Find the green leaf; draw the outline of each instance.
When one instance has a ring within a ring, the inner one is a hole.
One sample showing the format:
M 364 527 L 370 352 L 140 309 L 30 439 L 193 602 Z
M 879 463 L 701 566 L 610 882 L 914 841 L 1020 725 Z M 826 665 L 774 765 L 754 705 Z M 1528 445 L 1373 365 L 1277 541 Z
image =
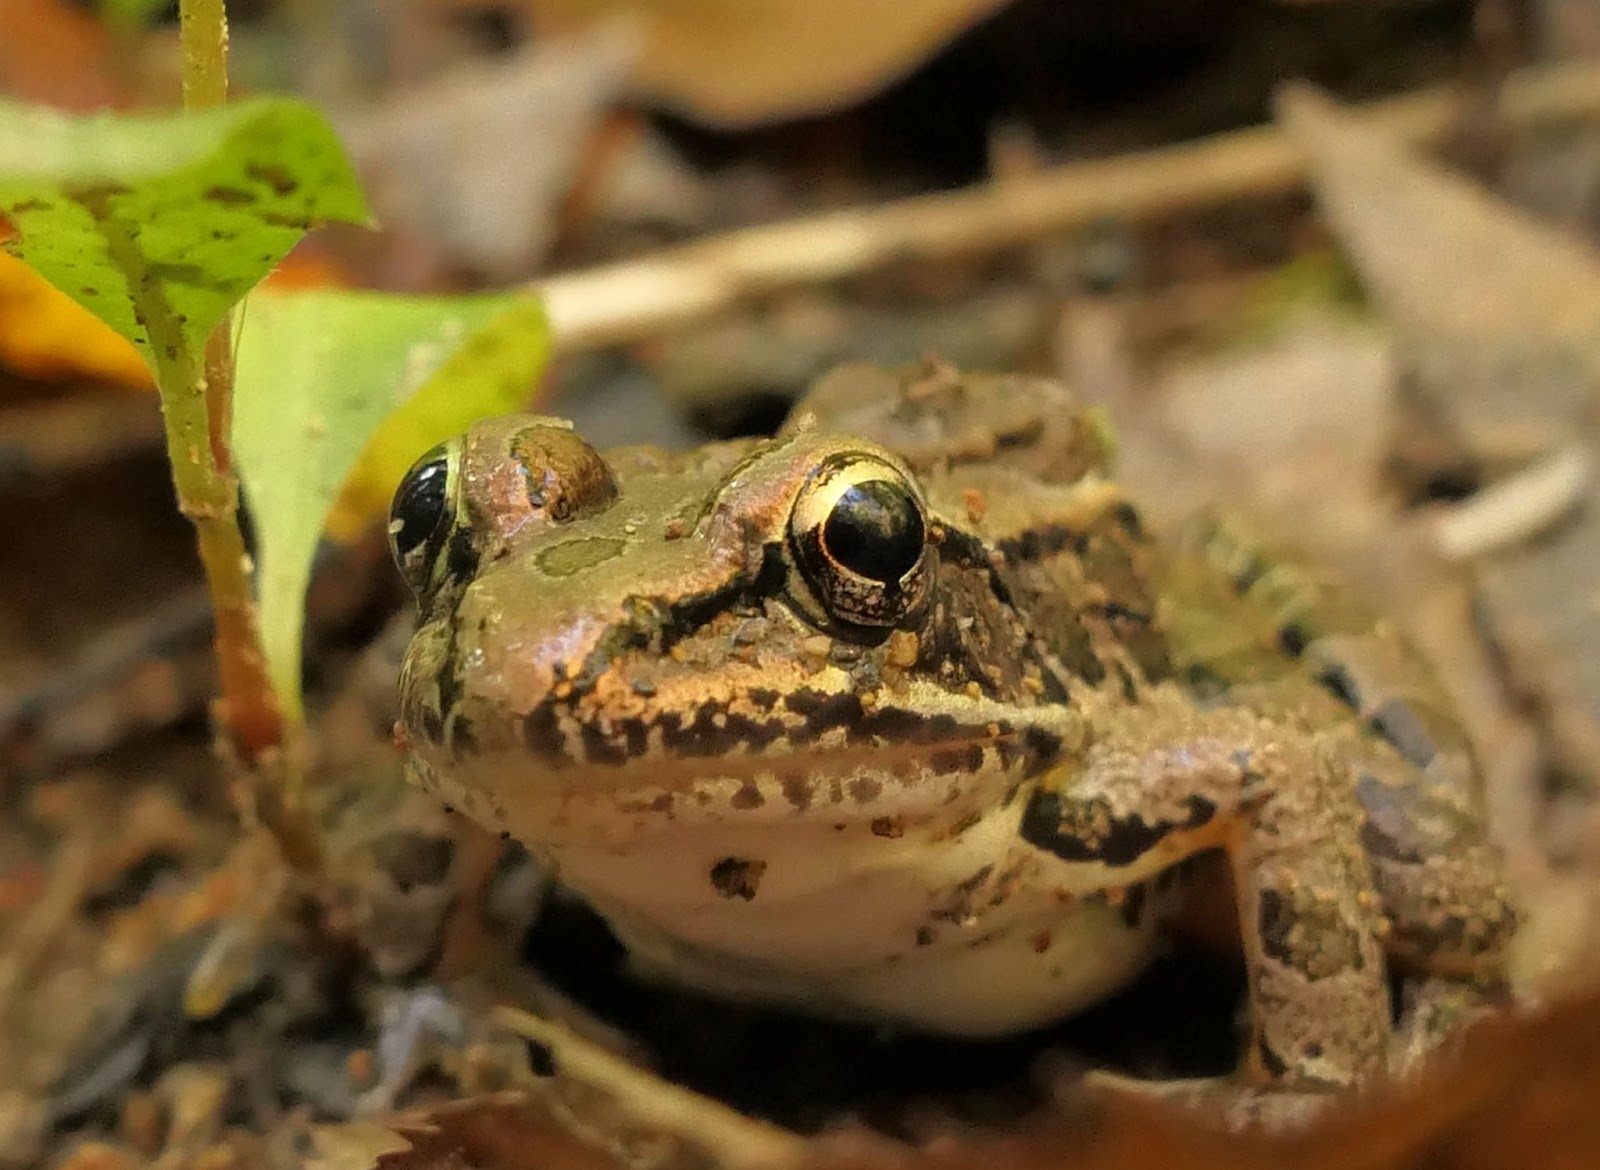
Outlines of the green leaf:
M 549 355 L 549 336 L 541 305 L 520 293 L 451 298 L 404 297 L 373 293 L 322 291 L 256 295 L 248 305 L 237 351 L 234 445 L 258 537 L 260 623 L 269 673 L 286 710 L 298 714 L 304 598 L 316 545 L 330 508 L 360 459 L 356 477 L 381 516 L 401 475 L 424 450 L 461 431 L 475 418 L 516 410 L 528 400 Z
M 135 345 L 153 369 L 201 353 L 207 333 L 289 251 L 307 229 L 322 221 L 367 222 L 368 212 L 356 177 L 332 128 L 314 108 L 297 100 L 262 97 L 207 111 L 157 115 L 97 115 L 81 117 L 0 100 L 0 209 L 19 233 L 4 246 Z

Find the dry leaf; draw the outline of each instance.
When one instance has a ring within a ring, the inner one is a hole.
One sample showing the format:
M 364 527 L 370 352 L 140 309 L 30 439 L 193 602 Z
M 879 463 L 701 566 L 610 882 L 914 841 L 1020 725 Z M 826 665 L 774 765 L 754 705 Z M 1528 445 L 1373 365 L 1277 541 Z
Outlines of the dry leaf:
M 1481 331 L 1511 336 L 1561 336 L 1600 328 L 1600 269 L 1576 240 L 1542 223 L 1362 123 L 1310 86 L 1286 88 L 1279 100 L 1280 120 L 1289 136 L 1309 158 L 1322 215 L 1330 221 L 1376 299 L 1399 327 L 1438 335 L 1471 336 Z
M 1310 86 L 1293 86 L 1279 97 L 1280 122 L 1309 160 L 1318 201 L 1374 298 L 1396 329 L 1421 372 L 1470 435 L 1487 435 L 1497 428 L 1537 426 L 1548 442 L 1568 437 L 1568 425 L 1589 408 L 1600 369 L 1600 266 L 1582 244 L 1363 124 Z
M 352 1123 L 319 1127 L 313 1131 L 315 1154 L 305 1162 L 307 1170 L 441 1170 L 447 1167 L 472 1166 L 490 1170 L 612 1170 L 620 1164 L 577 1140 L 541 1101 L 512 1093 L 451 1103 L 426 1113 L 410 1114 L 382 1123 Z
M 645 91 L 704 122 L 725 127 L 739 127 L 819 113 L 851 104 L 897 79 L 977 21 L 1004 6 L 1007 0 L 923 0 L 910 4 L 892 0 L 710 0 L 528 0 L 543 29 L 583 29 L 599 18 L 625 13 L 639 17 L 645 36 L 644 51 L 633 78 Z
M 1590 465 L 1597 454 L 1594 413 L 1600 379 L 1600 263 L 1587 247 L 1356 122 L 1315 90 L 1298 86 L 1284 93 L 1279 109 L 1287 131 L 1309 157 L 1320 203 L 1375 298 L 1391 318 L 1424 391 L 1473 448 L 1484 449 L 1513 436 L 1520 445 L 1586 447 Z M 1600 784 L 1600 611 L 1594 595 L 1600 567 L 1600 490 L 1589 487 L 1578 517 L 1540 541 L 1498 556 L 1484 566 L 1481 622 L 1497 639 L 1515 673 L 1540 700 L 1571 765 Z
M 1593 1104 L 1600 1092 L 1600 998 L 1591 993 L 1539 1018 L 1491 1021 L 1470 1036 L 1460 1058 L 1426 1076 L 1420 1083 L 1377 1100 L 1336 1108 L 1303 1133 L 1289 1136 L 1220 1133 L 1192 1114 L 1144 1098 L 1115 1096 L 1076 1102 L 1060 1120 L 1015 1136 L 943 1139 L 921 1150 L 855 1131 L 811 1141 L 807 1170 L 1205 1170 L 1500 1170 L 1514 1166 L 1576 1170 L 1600 1164 L 1600 1113 Z M 378 1125 L 327 1126 L 317 1130 L 312 1170 L 420 1170 L 468 1165 L 487 1170 L 538 1170 L 558 1166 L 581 1170 L 606 1170 L 626 1164 L 575 1138 L 567 1126 L 583 1119 L 554 1112 L 538 1096 L 500 1095 L 452 1104 Z M 681 1166 L 686 1162 L 658 1150 L 653 1165 Z M 625 1151 L 635 1157 L 651 1152 L 636 1147 Z
M 1487 562 L 1478 574 L 1485 604 L 1483 616 L 1515 677 L 1540 703 L 1568 768 L 1588 778 L 1593 789 L 1600 790 L 1600 487 L 1589 486 L 1578 517 L 1550 538 Z M 1591 464 L 1600 451 L 1589 447 Z
M 117 71 L 111 66 L 112 45 L 105 25 L 87 7 L 62 0 L 0 0 L 0 92 L 14 98 L 50 104 L 59 108 L 82 111 L 116 104 L 119 96 L 114 80 Z
M 533 271 L 555 233 L 555 217 L 572 183 L 590 135 L 618 95 L 637 52 L 637 38 L 613 24 L 576 39 L 546 42 L 508 57 L 466 65 L 432 83 L 405 91 L 373 108 L 336 118 L 381 221 L 422 234 L 454 261 L 476 268 L 499 284 L 523 277 Z
M 1505 1170 L 1510 1167 L 1573 1170 L 1600 1165 L 1600 1111 L 1593 1106 L 1600 1093 L 1600 1000 L 1590 995 L 1536 1021 L 1497 1021 L 1471 1036 L 1460 1059 L 1415 1087 L 1374 1103 L 1338 1109 L 1303 1134 L 1290 1137 L 1217 1134 L 1194 1119 L 1146 1101 L 1114 1098 L 1046 1131 L 990 1141 L 946 1141 L 924 1152 L 861 1139 L 825 1141 L 807 1170 L 1151 1170 Z
M 26 377 L 45 380 L 77 375 L 133 386 L 154 387 L 149 371 L 131 343 L 50 284 L 25 263 L 7 254 L 0 253 L 0 365 Z

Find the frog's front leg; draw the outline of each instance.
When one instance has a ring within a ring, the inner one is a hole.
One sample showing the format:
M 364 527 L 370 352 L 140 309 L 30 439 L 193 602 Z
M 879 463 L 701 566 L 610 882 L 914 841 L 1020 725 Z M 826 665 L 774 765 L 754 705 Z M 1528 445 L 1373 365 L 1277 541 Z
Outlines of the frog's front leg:
M 1096 717 L 1097 739 L 1081 759 L 1034 795 L 1023 819 L 1023 837 L 1061 861 L 1063 883 L 1116 885 L 1144 879 L 1195 853 L 1218 846 L 1228 852 L 1235 878 L 1248 979 L 1250 1037 L 1241 1072 L 1249 1079 L 1284 1089 L 1322 1091 L 1359 1085 L 1383 1074 L 1392 1019 L 1382 942 L 1385 925 L 1361 844 L 1362 811 L 1342 756 L 1323 742 L 1238 709 L 1194 711 L 1177 695 L 1158 691 L 1145 704 Z

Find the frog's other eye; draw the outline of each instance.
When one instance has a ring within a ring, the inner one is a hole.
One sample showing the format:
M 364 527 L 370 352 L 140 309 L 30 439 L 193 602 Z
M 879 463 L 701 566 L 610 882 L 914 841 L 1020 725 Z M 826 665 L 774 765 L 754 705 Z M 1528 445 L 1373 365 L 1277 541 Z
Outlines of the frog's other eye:
M 893 627 L 922 601 L 928 572 L 927 527 L 919 494 L 899 469 L 877 457 L 856 456 L 826 462 L 803 488 L 790 516 L 790 539 L 799 568 L 816 599 L 833 620 L 865 627 Z
M 452 528 L 453 516 L 451 483 L 454 460 L 450 444 L 439 444 L 418 459 L 402 478 L 391 503 L 388 530 L 391 551 L 397 566 L 413 592 L 422 598 L 433 575 L 439 555 Z

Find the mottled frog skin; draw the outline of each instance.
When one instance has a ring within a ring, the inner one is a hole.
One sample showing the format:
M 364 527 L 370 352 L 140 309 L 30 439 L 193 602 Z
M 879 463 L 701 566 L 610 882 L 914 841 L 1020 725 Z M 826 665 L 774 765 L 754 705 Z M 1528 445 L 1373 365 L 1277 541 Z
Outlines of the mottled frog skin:
M 643 973 L 730 997 L 969 1036 L 1002 1034 L 1052 1021 L 1104 996 L 1135 976 L 1181 901 L 1195 855 L 1220 849 L 1231 867 L 1248 975 L 1250 1026 L 1241 1075 L 1276 1086 L 1314 1090 L 1359 1084 L 1385 1071 L 1392 1049 L 1389 964 L 1488 990 L 1499 985 L 1512 921 L 1497 852 L 1486 842 L 1476 775 L 1445 705 L 1391 637 L 1337 611 L 1320 625 L 1293 585 L 1221 528 L 1204 529 L 1186 558 L 1160 551 L 1108 471 L 1103 431 L 1057 381 L 964 374 L 929 363 L 906 370 L 843 366 L 810 391 L 779 436 L 674 454 L 640 447 L 597 453 L 563 422 L 529 415 L 488 420 L 420 460 L 398 492 L 390 526 L 398 562 L 420 599 L 421 621 L 403 664 L 401 732 L 412 777 L 487 826 L 517 837 L 608 920 Z M 1211 645 L 1196 612 L 1227 616 L 1246 601 L 1273 610 L 1271 654 Z

